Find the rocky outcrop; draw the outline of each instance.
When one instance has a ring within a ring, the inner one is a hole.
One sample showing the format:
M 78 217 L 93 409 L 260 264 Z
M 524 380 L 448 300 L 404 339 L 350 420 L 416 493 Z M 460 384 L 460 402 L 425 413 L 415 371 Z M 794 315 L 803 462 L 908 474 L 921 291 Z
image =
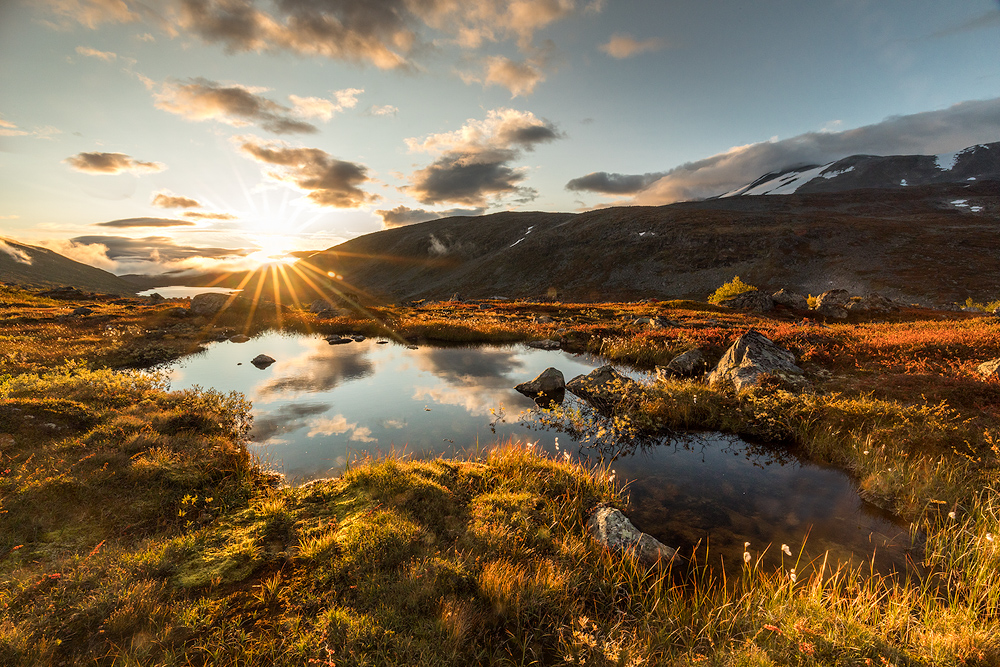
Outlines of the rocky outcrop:
M 542 340 L 536 340 L 527 342 L 527 346 L 532 348 L 544 350 L 557 350 L 561 348 L 561 342 L 551 339 L 544 339 Z
M 876 293 L 872 293 L 863 297 L 852 299 L 846 306 L 847 311 L 851 313 L 860 313 L 868 315 L 879 314 L 884 314 L 900 310 L 895 302 L 890 299 Z
M 609 549 L 619 552 L 634 552 L 639 559 L 647 563 L 663 562 L 668 563 L 677 556 L 676 551 L 660 542 L 651 536 L 638 530 L 620 510 L 608 507 L 600 507 L 591 515 L 587 525 L 588 530 L 595 539 Z
M 201 293 L 192 298 L 189 306 L 191 311 L 194 315 L 207 316 L 211 316 L 216 314 L 223 310 L 234 308 L 243 308 L 247 305 L 245 300 L 240 296 L 220 293 Z
M 795 310 L 807 310 L 809 307 L 807 297 L 801 294 L 782 289 L 772 294 L 772 298 L 775 304 L 782 305 Z
M 981 364 L 977 367 L 977 373 L 985 379 L 992 379 L 1000 378 L 1000 358 L 996 358 Z
M 619 405 L 626 395 L 637 390 L 638 383 L 621 374 L 612 365 L 606 365 L 596 369 L 587 375 L 578 375 L 566 383 L 566 390 L 586 401 L 599 410 L 604 411 L 610 411 Z
M 760 313 L 768 312 L 774 308 L 774 301 L 771 296 L 758 290 L 752 290 L 740 294 L 730 299 L 721 301 L 718 305 L 725 307 L 734 309 Z
M 563 373 L 554 367 L 549 367 L 535 378 L 533 380 L 516 385 L 515 390 L 533 399 L 541 406 L 548 407 L 554 404 L 561 403 L 564 398 L 566 386 Z
M 276 361 L 275 359 L 267 355 L 263 354 L 259 354 L 253 359 L 251 361 L 252 364 L 259 369 L 265 369 Z
M 848 291 L 843 289 L 835 289 L 822 293 L 817 299 L 816 312 L 827 317 L 838 319 L 843 319 L 847 318 L 847 306 L 850 301 L 850 295 Z
M 701 350 L 694 348 L 675 357 L 665 366 L 657 366 L 656 370 L 658 378 L 665 379 L 669 377 L 697 377 L 702 375 L 708 368 L 708 364 Z
M 795 364 L 795 358 L 792 353 L 780 348 L 759 332 L 751 330 L 739 338 L 726 352 L 708 378 L 709 385 L 732 385 L 739 391 L 759 384 L 764 377 L 768 376 L 776 378 L 791 388 L 801 388 L 807 385 L 803 370 Z

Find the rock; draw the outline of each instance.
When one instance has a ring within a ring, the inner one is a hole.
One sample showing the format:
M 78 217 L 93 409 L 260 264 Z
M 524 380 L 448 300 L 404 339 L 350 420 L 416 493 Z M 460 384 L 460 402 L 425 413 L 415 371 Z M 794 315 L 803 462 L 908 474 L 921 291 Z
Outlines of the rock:
M 655 329 L 662 328 L 670 328 L 683 327 L 682 323 L 662 317 L 653 317 L 649 323 L 650 327 Z
M 267 355 L 263 354 L 259 354 L 253 359 L 251 361 L 252 364 L 259 369 L 264 369 L 268 367 L 276 361 L 275 359 Z
M 808 310 L 808 300 L 804 295 L 788 291 L 783 288 L 771 295 L 772 299 L 775 304 L 782 305 L 795 310 Z
M 92 309 L 85 306 L 80 307 L 76 308 L 71 312 L 72 315 L 77 316 L 85 316 L 93 313 L 94 311 Z
M 977 372 L 985 379 L 996 378 L 1000 378 L 1000 358 L 996 358 L 981 364 L 977 367 Z
M 339 335 L 335 334 L 328 336 L 324 339 L 331 345 L 336 345 L 349 343 L 354 342 L 353 338 L 339 336 Z
M 752 290 L 735 296 L 734 298 L 721 301 L 718 305 L 725 307 L 734 309 L 760 313 L 767 312 L 774 309 L 774 302 L 770 295 L 758 290 Z
M 362 342 L 366 340 L 366 336 L 359 334 L 353 334 L 348 337 L 350 338 L 355 342 Z
M 548 323 L 552 323 L 556 320 L 549 316 L 544 315 L 540 316 L 536 316 L 533 321 L 536 323 L 540 323 L 544 324 Z
M 195 296 L 191 299 L 190 309 L 193 314 L 198 315 L 210 316 L 215 314 L 228 307 L 231 297 L 230 295 L 219 293 L 203 293 Z
M 549 367 L 533 380 L 516 385 L 515 390 L 535 400 L 537 404 L 543 407 L 549 407 L 553 404 L 561 403 L 565 394 L 565 381 L 562 372 L 553 367 Z
M 157 293 L 152 293 L 147 297 L 151 304 L 157 304 L 161 303 L 166 300 L 164 297 Z
M 806 384 L 803 370 L 794 364 L 795 358 L 792 353 L 782 349 L 757 331 L 752 330 L 739 338 L 726 352 L 708 378 L 709 385 L 730 384 L 739 390 L 758 385 L 765 375 L 772 376 L 793 387 L 801 387 Z
M 332 304 L 326 301 L 322 300 L 316 300 L 310 304 L 309 309 L 310 312 L 316 314 L 334 308 Z
M 668 377 L 697 377 L 701 375 L 708 369 L 708 365 L 703 354 L 699 349 L 695 348 L 679 355 L 675 357 L 666 366 L 657 366 L 656 370 L 658 378 L 665 379 Z
M 191 315 L 189 309 L 181 307 L 174 307 L 167 310 L 166 313 L 169 317 L 180 319 L 186 318 Z
M 608 411 L 619 405 L 626 394 L 637 389 L 639 385 L 634 381 L 619 373 L 612 365 L 606 365 L 596 369 L 587 375 L 578 375 L 566 383 L 566 390 L 586 401 L 599 410 Z
M 596 540 L 611 550 L 621 552 L 633 551 L 640 560 L 647 563 L 664 562 L 669 563 L 677 555 L 675 550 L 663 544 L 651 536 L 638 530 L 620 510 L 608 507 L 599 507 L 591 516 L 587 524 L 587 529 Z
M 631 323 L 635 325 L 647 325 L 652 322 L 652 318 L 648 317 L 640 317 L 633 319 Z
M 818 314 L 837 319 L 845 319 L 847 316 L 847 306 L 850 301 L 850 295 L 847 290 L 839 289 L 835 289 L 822 293 L 817 299 L 817 304 L 815 310 Z
M 872 293 L 855 300 L 851 300 L 845 308 L 850 312 L 856 312 L 868 314 L 883 314 L 899 310 L 898 306 L 890 299 L 876 293 Z
M 235 343 L 245 343 L 249 341 L 250 337 L 246 335 L 242 334 L 237 334 L 228 339 L 229 341 Z
M 532 348 L 546 350 L 557 350 L 561 348 L 561 343 L 558 341 L 550 339 L 546 339 L 542 340 L 528 341 L 527 346 Z

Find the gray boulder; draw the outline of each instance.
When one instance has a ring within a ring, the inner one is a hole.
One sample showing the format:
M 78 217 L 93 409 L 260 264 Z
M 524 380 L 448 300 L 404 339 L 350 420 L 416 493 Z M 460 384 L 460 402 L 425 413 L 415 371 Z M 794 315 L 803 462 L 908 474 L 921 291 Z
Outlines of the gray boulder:
M 847 311 L 868 314 L 884 314 L 900 310 L 894 301 L 876 293 L 872 293 L 855 300 L 851 300 L 846 307 Z
M 546 350 L 557 350 L 561 348 L 561 343 L 558 341 L 550 339 L 545 339 L 543 340 L 536 340 L 527 342 L 527 346 L 532 348 Z
M 355 342 L 353 338 L 349 337 L 344 337 L 335 334 L 331 334 L 324 339 L 331 345 L 345 344 Z
M 739 338 L 726 352 L 708 378 L 709 385 L 731 385 L 740 390 L 758 385 L 766 374 L 779 379 L 791 387 L 800 388 L 805 386 L 804 371 L 795 364 L 794 354 L 780 348 L 759 332 L 751 330 Z
M 621 374 L 612 365 L 606 365 L 596 369 L 587 375 L 578 375 L 566 383 L 566 390 L 586 401 L 596 408 L 603 411 L 609 411 L 618 406 L 626 394 L 633 392 L 639 387 L 638 383 Z
M 658 378 L 665 379 L 668 377 L 696 377 L 702 375 L 708 368 L 707 362 L 703 354 L 699 349 L 695 348 L 679 355 L 675 357 L 665 366 L 657 366 L 656 370 Z
M 996 378 L 1000 378 L 1000 358 L 996 358 L 981 364 L 977 367 L 977 373 L 985 379 Z
M 207 316 L 211 316 L 216 314 L 225 308 L 230 304 L 231 296 L 226 294 L 218 293 L 203 293 L 195 296 L 191 299 L 190 308 L 191 312 L 196 315 Z
M 808 310 L 808 299 L 803 295 L 782 289 L 771 295 L 774 303 L 798 310 Z
M 71 314 L 77 316 L 84 316 L 92 314 L 94 311 L 90 308 L 85 306 L 81 306 L 73 310 Z
M 275 359 L 267 355 L 263 354 L 259 354 L 253 359 L 251 361 L 252 364 L 259 369 L 265 369 L 276 361 Z
M 850 301 L 850 295 L 848 291 L 843 289 L 835 289 L 822 293 L 817 299 L 817 304 L 815 310 L 818 314 L 837 319 L 846 319 L 848 314 L 847 306 Z
M 608 507 L 600 507 L 591 515 L 587 525 L 588 531 L 596 540 L 609 549 L 619 552 L 633 551 L 640 560 L 647 563 L 663 562 L 668 563 L 677 556 L 676 551 L 660 542 L 651 536 L 638 530 L 620 510 Z
M 534 399 L 537 404 L 543 407 L 549 407 L 553 404 L 561 404 L 565 394 L 565 381 L 562 372 L 553 367 L 549 367 L 533 380 L 516 385 L 514 389 L 520 393 Z
M 250 337 L 244 334 L 237 334 L 228 339 L 229 341 L 235 343 L 245 343 L 249 341 Z
M 760 313 L 767 312 L 774 309 L 774 302 L 771 296 L 758 290 L 752 290 L 739 294 L 732 298 L 719 302 L 720 306 L 734 309 Z

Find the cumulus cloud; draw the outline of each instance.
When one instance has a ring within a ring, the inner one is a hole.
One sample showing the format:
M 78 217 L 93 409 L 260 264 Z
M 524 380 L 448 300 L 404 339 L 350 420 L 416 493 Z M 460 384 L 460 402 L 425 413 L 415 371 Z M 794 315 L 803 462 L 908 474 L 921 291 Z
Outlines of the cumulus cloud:
M 714 196 L 746 185 L 764 174 L 794 167 L 825 164 L 855 154 L 897 155 L 902 154 L 936 154 L 957 150 L 977 143 L 997 141 L 1000 137 L 1000 97 L 988 100 L 965 101 L 944 109 L 907 115 L 889 117 L 879 123 L 837 132 L 812 132 L 781 140 L 775 140 L 734 147 L 725 152 L 671 169 L 636 193 L 632 203 L 655 205 Z M 633 176 L 598 172 L 570 181 L 578 186 L 573 189 L 615 194 L 597 187 L 608 183 L 632 184 L 650 175 Z M 582 187 L 589 183 L 595 187 Z
M 607 43 L 600 46 L 600 50 L 612 57 L 618 59 L 626 59 L 642 53 L 658 51 L 664 47 L 665 43 L 660 38 L 650 38 L 643 40 L 638 40 L 627 34 L 614 34 Z
M 360 426 L 356 423 L 347 421 L 346 417 L 340 413 L 332 417 L 320 417 L 309 422 L 310 430 L 307 434 L 307 437 L 338 435 L 349 434 L 349 439 L 353 441 L 370 443 L 377 442 L 377 438 L 372 437 L 370 428 Z
M 89 47 L 78 46 L 75 51 L 80 55 L 99 59 L 105 62 L 111 62 L 117 59 L 117 53 L 100 51 Z
M 373 105 L 365 111 L 365 115 L 374 116 L 394 116 L 398 114 L 399 109 L 392 105 Z
M 566 184 L 566 189 L 577 191 L 587 191 L 605 194 L 633 194 L 642 190 L 666 175 L 665 171 L 661 172 L 631 175 L 617 173 L 599 172 L 594 172 L 581 177 L 573 179 Z
M 235 220 L 238 216 L 227 213 L 216 213 L 204 212 L 188 211 L 183 214 L 184 217 L 195 220 Z
M 511 93 L 513 97 L 528 95 L 532 93 L 537 85 L 544 80 L 545 76 L 540 66 L 540 62 L 532 60 L 517 61 L 501 56 L 495 56 L 486 59 L 482 73 L 460 73 L 461 77 L 465 83 L 480 83 L 487 86 L 496 85 L 507 88 Z
M 426 152 L 440 155 L 431 165 L 412 174 L 407 188 L 418 201 L 427 205 L 448 202 L 477 207 L 484 206 L 488 198 L 515 194 L 523 201 L 529 201 L 536 196 L 535 190 L 519 185 L 525 178 L 525 170 L 512 167 L 511 163 L 520 158 L 524 151 L 532 151 L 537 144 L 551 142 L 563 136 L 552 123 L 535 117 L 532 113 L 508 109 L 498 109 L 489 111 L 485 120 L 471 119 L 458 131 L 429 135 L 421 140 L 410 138 L 405 141 L 412 152 Z
M 188 221 L 175 219 L 163 218 L 140 217 L 136 218 L 122 219 L 103 222 L 94 224 L 98 226 L 121 228 L 154 227 L 174 227 L 193 226 L 195 223 Z
M 356 208 L 366 203 L 378 199 L 376 195 L 361 190 L 358 186 L 371 180 L 364 165 L 340 160 L 317 148 L 306 148 L 290 147 L 284 144 L 264 143 L 252 138 L 243 140 L 240 147 L 243 153 L 257 161 L 275 167 L 266 172 L 267 176 L 275 181 L 292 184 L 307 193 L 307 198 L 318 205 L 339 208 Z
M 363 89 L 350 88 L 332 92 L 333 99 L 310 97 L 301 97 L 290 94 L 289 99 L 293 104 L 295 113 L 300 116 L 319 118 L 325 121 L 330 120 L 334 114 L 355 107 L 358 101 L 357 96 L 363 93 Z
M 382 218 L 384 228 L 393 228 L 447 217 L 466 216 L 476 216 L 481 215 L 486 211 L 482 207 L 467 209 L 456 208 L 440 211 L 434 211 L 423 209 L 412 209 L 403 205 L 400 205 L 392 209 L 386 210 L 378 210 L 374 212 Z
M 93 152 L 82 152 L 63 161 L 73 169 L 84 173 L 97 174 L 108 174 L 113 175 L 128 172 L 136 174 L 161 172 L 167 167 L 161 163 L 136 160 L 127 154 L 119 153 Z
M 173 195 L 166 192 L 162 192 L 157 194 L 151 202 L 153 206 L 164 208 L 199 208 L 203 205 L 196 200 L 186 197 Z
M 225 85 L 199 77 L 185 81 L 166 81 L 154 95 L 157 108 L 176 114 L 193 121 L 215 120 L 236 127 L 243 127 L 254 124 L 277 134 L 302 133 L 314 133 L 319 130 L 312 124 L 293 117 L 293 110 L 258 94 L 265 90 L 235 84 Z

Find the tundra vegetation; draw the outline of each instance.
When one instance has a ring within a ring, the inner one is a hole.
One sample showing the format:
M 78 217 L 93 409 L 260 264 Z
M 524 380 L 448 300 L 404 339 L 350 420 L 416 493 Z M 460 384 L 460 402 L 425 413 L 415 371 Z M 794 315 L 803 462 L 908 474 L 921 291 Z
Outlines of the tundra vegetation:
M 185 302 L 103 298 L 61 302 L 7 286 L 0 297 L 0 664 L 423 665 L 992 665 L 1000 663 L 999 501 L 1000 381 L 979 377 L 976 366 L 1000 355 L 1000 320 L 984 314 L 905 309 L 876 321 L 819 322 L 783 310 L 756 316 L 692 301 L 580 304 L 517 301 L 453 302 L 374 308 L 324 320 L 302 309 L 269 305 L 202 318 L 177 311 Z M 142 369 L 197 349 L 206 340 L 273 329 L 327 334 L 357 332 L 407 341 L 478 343 L 559 339 L 564 347 L 649 369 L 697 346 L 712 361 L 751 327 L 795 354 L 814 390 L 794 393 L 769 384 L 740 393 L 690 380 L 660 380 L 627 395 L 612 417 L 642 431 L 713 429 L 785 443 L 809 459 L 838 466 L 853 475 L 863 496 L 911 524 L 921 561 L 907 577 L 802 557 L 792 544 L 778 569 L 763 566 L 762 545 L 748 545 L 744 553 L 716 553 L 703 544 L 672 566 L 642 564 L 631 555 L 606 551 L 586 533 L 587 514 L 600 503 L 628 509 L 627 487 L 609 469 L 543 456 L 524 443 L 501 443 L 468 460 L 357 459 L 341 477 L 294 488 L 277 486 L 246 450 L 250 406 L 242 396 L 206 391 L 169 391 L 159 375 Z M 738 576 L 725 574 L 719 559 L 744 563 Z

